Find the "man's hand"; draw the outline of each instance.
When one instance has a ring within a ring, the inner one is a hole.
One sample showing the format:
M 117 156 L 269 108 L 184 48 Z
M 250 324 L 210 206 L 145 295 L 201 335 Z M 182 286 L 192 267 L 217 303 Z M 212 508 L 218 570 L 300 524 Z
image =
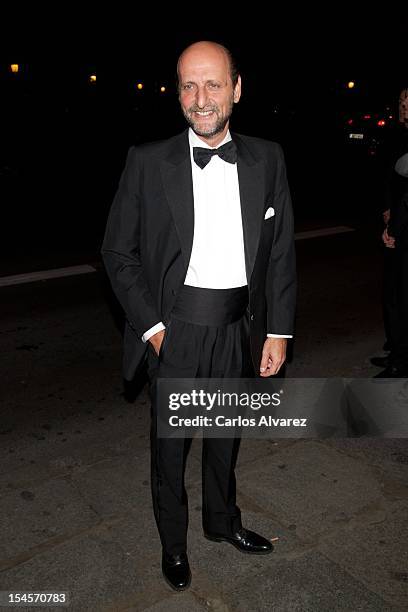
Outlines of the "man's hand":
M 382 239 L 384 243 L 387 248 L 395 248 L 395 238 L 389 235 L 388 233 L 388 229 L 386 228 L 383 233 L 382 235 Z
M 163 341 L 165 333 L 165 330 L 161 330 L 149 338 L 149 341 L 152 345 L 157 355 L 159 355 L 161 345 Z
M 263 348 L 260 366 L 260 377 L 268 377 L 277 374 L 285 360 L 286 356 L 287 338 L 270 338 L 268 337 L 265 342 Z

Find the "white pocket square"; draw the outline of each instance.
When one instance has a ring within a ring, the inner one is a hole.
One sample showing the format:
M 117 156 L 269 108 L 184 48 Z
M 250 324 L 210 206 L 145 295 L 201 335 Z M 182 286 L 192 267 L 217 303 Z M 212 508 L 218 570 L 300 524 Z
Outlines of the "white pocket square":
M 264 220 L 268 219 L 273 216 L 275 215 L 275 211 L 273 207 L 269 207 L 266 211 L 264 218 Z

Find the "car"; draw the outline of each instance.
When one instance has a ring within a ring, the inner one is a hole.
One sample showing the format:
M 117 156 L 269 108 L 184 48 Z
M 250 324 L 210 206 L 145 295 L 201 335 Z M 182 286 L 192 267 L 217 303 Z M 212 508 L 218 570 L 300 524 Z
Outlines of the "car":
M 364 156 L 373 157 L 377 156 L 390 131 L 394 126 L 396 120 L 389 107 L 386 108 L 378 111 L 358 111 L 347 113 L 342 113 L 340 121 L 342 121 L 345 144 L 359 150 Z

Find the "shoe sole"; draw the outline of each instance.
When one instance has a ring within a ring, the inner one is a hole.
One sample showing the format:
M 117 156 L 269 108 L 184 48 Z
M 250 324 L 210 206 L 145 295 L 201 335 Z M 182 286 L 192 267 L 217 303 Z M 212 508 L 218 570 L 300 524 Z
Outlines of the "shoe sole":
M 272 553 L 274 549 L 273 546 L 271 549 L 263 551 L 252 551 L 244 550 L 237 544 L 236 543 L 224 538 L 220 538 L 207 535 L 204 534 L 204 537 L 208 540 L 215 542 L 225 542 L 230 544 L 234 546 L 240 552 L 246 554 L 264 555 Z

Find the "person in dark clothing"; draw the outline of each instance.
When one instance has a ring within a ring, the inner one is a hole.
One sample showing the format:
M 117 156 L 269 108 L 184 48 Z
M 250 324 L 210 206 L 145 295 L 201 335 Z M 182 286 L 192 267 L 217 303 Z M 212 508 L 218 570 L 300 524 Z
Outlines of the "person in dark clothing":
M 382 238 L 386 248 L 385 257 L 384 300 L 384 317 L 387 340 L 390 346 L 390 354 L 384 358 L 374 358 L 370 361 L 375 365 L 386 367 L 383 371 L 376 375 L 376 378 L 396 378 L 408 376 L 408 89 L 403 89 L 400 94 L 399 103 L 399 124 L 393 135 L 392 149 L 388 156 L 385 196 L 385 207 L 384 218 L 386 225 Z
M 159 437 L 157 425 L 159 406 L 157 381 L 162 378 L 213 378 L 268 377 L 277 373 L 285 360 L 287 339 L 293 336 L 296 292 L 296 273 L 292 207 L 283 154 L 279 144 L 262 139 L 242 135 L 229 131 L 229 117 L 241 94 L 241 79 L 228 50 L 216 43 L 201 41 L 184 50 L 178 61 L 179 101 L 189 129 L 167 140 L 131 147 L 109 217 L 102 249 L 105 266 L 115 292 L 126 314 L 124 353 L 124 378 L 131 380 L 141 362 L 147 359 L 152 401 L 151 454 L 151 481 L 154 513 L 162 545 L 162 572 L 167 583 L 177 591 L 190 586 L 191 574 L 187 553 L 188 499 L 184 481 L 184 472 L 189 443 L 188 439 Z M 204 536 L 211 541 L 229 543 L 243 553 L 268 554 L 274 550 L 270 540 L 244 527 L 236 500 L 235 468 L 240 439 L 203 437 L 202 462 L 202 524 Z

